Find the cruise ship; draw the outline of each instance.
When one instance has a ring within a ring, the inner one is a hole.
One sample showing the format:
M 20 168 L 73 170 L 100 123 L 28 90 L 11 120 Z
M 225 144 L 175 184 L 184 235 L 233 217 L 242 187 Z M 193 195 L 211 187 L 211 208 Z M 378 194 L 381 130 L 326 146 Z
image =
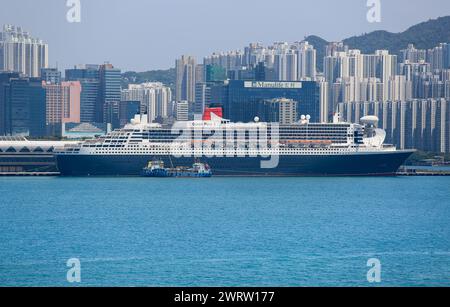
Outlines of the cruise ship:
M 367 116 L 361 119 L 361 124 L 341 122 L 337 113 L 332 123 L 309 123 L 309 116 L 302 116 L 301 121 L 291 124 L 281 124 L 260 122 L 258 118 L 249 123 L 234 123 L 222 118 L 219 114 L 209 110 L 202 120 L 176 122 L 172 127 L 149 122 L 147 115 L 137 115 L 124 128 L 118 129 L 102 137 L 66 146 L 55 153 L 59 172 L 64 176 L 139 176 L 144 168 L 151 161 L 163 161 L 166 165 L 174 167 L 190 167 L 194 162 L 207 163 L 216 176 L 385 176 L 394 175 L 400 167 L 414 151 L 410 150 L 397 150 L 394 146 L 384 144 L 386 134 L 384 130 L 376 128 L 378 119 L 373 116 Z

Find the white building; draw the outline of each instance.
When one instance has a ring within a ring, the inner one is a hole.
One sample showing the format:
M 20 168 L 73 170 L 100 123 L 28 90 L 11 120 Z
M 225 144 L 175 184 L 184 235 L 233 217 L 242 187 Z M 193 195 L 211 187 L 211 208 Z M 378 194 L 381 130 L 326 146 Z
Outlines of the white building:
M 298 75 L 297 79 L 301 81 L 314 81 L 316 78 L 316 60 L 317 56 L 316 51 L 313 46 L 306 41 L 302 42 L 296 43 L 296 51 L 298 68 L 297 71 Z
M 150 121 L 154 121 L 158 117 L 166 118 L 170 116 L 169 107 L 172 100 L 172 93 L 170 88 L 165 86 L 161 83 L 157 82 L 148 82 L 150 83 L 134 84 L 130 84 L 128 89 L 122 90 L 121 99 L 123 101 L 140 101 L 141 105 L 141 113 L 147 112 Z
M 21 27 L 17 27 L 10 25 L 4 25 L 2 34 L 0 32 L 0 70 L 9 71 L 16 71 L 31 77 L 39 77 L 40 75 L 41 68 L 48 68 L 48 45 L 41 40 L 31 37 L 29 33 L 24 31 Z
M 189 102 L 187 101 L 177 101 L 175 104 L 175 110 L 176 120 L 179 121 L 188 121 L 189 119 Z

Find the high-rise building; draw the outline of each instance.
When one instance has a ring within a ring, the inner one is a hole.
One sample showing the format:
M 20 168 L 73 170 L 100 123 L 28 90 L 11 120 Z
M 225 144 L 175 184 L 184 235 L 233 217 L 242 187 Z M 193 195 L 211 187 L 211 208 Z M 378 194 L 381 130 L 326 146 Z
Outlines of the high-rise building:
M 140 101 L 121 101 L 120 103 L 119 116 L 120 127 L 124 127 L 126 124 L 130 123 L 131 119 L 134 118 L 135 115 L 140 113 L 141 103 Z
M 227 70 L 223 67 L 218 65 L 212 64 L 210 65 L 206 65 L 205 68 L 205 82 L 222 82 L 226 80 L 227 78 Z M 204 83 L 199 81 L 198 81 L 197 83 Z
M 42 80 L 37 78 L 11 78 L 8 83 L 4 85 L 5 93 L 4 99 L 5 109 L 5 135 L 19 136 L 42 137 L 46 135 L 46 97 L 45 90 L 42 86 Z
M 211 86 L 206 83 L 197 83 L 196 86 L 195 94 L 194 113 L 197 114 L 203 114 L 205 109 L 205 107 L 209 106 L 211 103 Z
M 40 76 L 40 69 L 48 67 L 48 45 L 41 40 L 32 37 L 28 32 L 24 31 L 21 27 L 17 27 L 12 25 L 4 25 L 3 30 L 0 34 L 0 70 L 19 72 L 29 77 L 36 77 Z
M 441 44 L 427 51 L 427 62 L 429 62 L 433 71 L 439 70 L 438 71 L 445 69 L 450 68 L 450 43 L 441 43 Z
M 345 47 L 346 51 L 333 51 L 333 55 L 326 56 L 324 59 L 324 76 L 329 88 L 330 107 L 335 109 L 338 103 L 347 102 L 375 101 L 373 99 L 385 102 L 389 100 L 395 99 L 396 95 L 407 97 L 411 97 L 412 87 L 409 80 L 404 81 L 402 78 L 397 77 L 397 56 L 389 54 L 387 50 L 378 50 L 373 54 L 368 55 L 362 54 L 360 50 L 350 50 Z M 343 48 L 331 48 L 339 50 Z
M 379 123 L 379 127 L 385 129 L 387 134 L 386 138 L 386 142 L 396 145 L 399 149 L 416 149 L 424 151 L 450 153 L 450 124 L 450 101 L 442 98 L 438 99 L 414 99 L 406 101 L 368 102 L 345 103 L 339 104 L 339 109 L 346 121 L 358 123 L 361 117 L 368 115 L 375 115 L 380 119 Z
M 111 64 L 104 64 L 100 65 L 99 72 L 100 87 L 99 96 L 99 100 L 96 106 L 95 112 L 96 118 L 96 122 L 110 123 L 109 121 L 111 118 L 110 114 L 112 109 L 117 111 L 118 115 L 118 110 L 121 99 L 121 70 L 116 68 Z
M 176 120 L 179 121 L 188 121 L 189 119 L 189 105 L 188 101 L 177 101 L 175 104 L 175 110 Z
M 121 99 L 123 101 L 140 101 L 140 112 L 148 114 L 149 121 L 155 121 L 156 118 L 168 118 L 170 114 L 170 103 L 172 100 L 172 92 L 170 88 L 158 82 L 148 82 L 150 83 L 136 84 L 130 84 L 128 89 L 122 90 Z
M 81 85 L 79 81 L 62 82 L 58 84 L 52 83 L 47 83 L 43 80 L 43 86 L 46 92 L 46 124 L 48 129 L 49 135 L 60 135 L 62 123 L 80 123 L 80 107 Z
M 319 100 L 319 112 L 320 110 L 319 122 L 324 123 L 325 123 L 329 122 L 333 115 L 335 111 L 330 103 L 329 96 L 328 85 L 323 76 L 318 76 L 317 80 Z
M 82 90 L 80 100 L 80 121 L 83 123 L 96 123 L 96 105 L 98 104 L 100 91 L 99 65 L 79 65 L 71 69 L 67 69 L 65 72 L 65 81 L 79 81 L 81 85 Z
M 295 123 L 298 119 L 297 110 L 297 102 L 291 99 L 288 99 L 282 98 L 280 99 L 275 99 L 274 102 L 278 103 L 279 109 L 279 120 L 278 120 L 280 124 L 291 124 Z
M 195 81 L 196 73 L 196 61 L 194 57 L 190 56 L 183 55 L 181 58 L 176 60 L 176 100 L 179 101 L 185 100 L 191 102 L 195 102 L 195 87 L 196 79 Z
M 42 68 L 41 71 L 41 78 L 44 82 L 48 83 L 57 84 L 61 83 L 62 80 L 61 73 L 57 68 Z
M 111 126 L 112 129 L 116 129 L 120 127 L 120 112 L 121 102 L 119 101 L 106 101 L 103 105 L 103 122 L 106 123 Z
M 409 62 L 414 63 L 418 63 L 421 61 L 425 61 L 427 56 L 427 54 L 426 50 L 416 49 L 413 44 L 409 44 L 407 48 L 408 49 L 401 50 L 400 53 L 401 55 L 399 61 L 401 63 Z
M 292 50 L 281 49 L 275 56 L 275 60 L 274 67 L 277 78 L 276 81 L 297 81 L 298 77 L 298 66 L 297 57 L 296 53 Z
M 318 83 L 313 81 L 295 82 L 278 82 L 232 80 L 221 85 L 217 85 L 211 88 L 211 99 L 214 104 L 219 104 L 223 107 L 224 113 L 224 117 L 235 122 L 250 122 L 257 116 L 263 121 L 271 121 L 274 116 L 268 116 L 268 108 L 273 109 L 273 104 L 268 102 L 272 100 L 281 98 L 290 99 L 297 102 L 297 115 L 311 115 L 311 122 L 319 122 L 320 118 L 320 87 Z
M 265 81 L 314 81 L 316 76 L 316 49 L 306 41 L 290 44 L 286 42 L 278 42 L 266 47 L 259 43 L 253 43 L 244 49 L 244 52 L 238 51 L 233 51 L 222 53 L 215 53 L 212 55 L 204 58 L 204 64 L 206 68 L 209 65 L 219 66 L 226 70 L 227 75 L 230 80 Z
M 342 42 L 332 42 L 328 44 L 326 48 L 326 55 L 324 56 L 330 57 L 334 56 L 336 52 L 342 52 L 346 53 L 347 52 L 349 48 Z
M 311 45 L 306 41 L 304 42 L 296 43 L 297 47 L 296 52 L 297 56 L 298 70 L 297 68 L 298 75 L 297 80 L 304 81 L 315 81 L 316 77 L 316 51 L 312 45 Z
M 0 136 L 2 136 L 6 134 L 6 106 L 5 101 L 6 97 L 5 86 L 9 84 L 10 79 L 16 79 L 20 77 L 20 73 L 8 72 L 1 72 L 0 70 Z

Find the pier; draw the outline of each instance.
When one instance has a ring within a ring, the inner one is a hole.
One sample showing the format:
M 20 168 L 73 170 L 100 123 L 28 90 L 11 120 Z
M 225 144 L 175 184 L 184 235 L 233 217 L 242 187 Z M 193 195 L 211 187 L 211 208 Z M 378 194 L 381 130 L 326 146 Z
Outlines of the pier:
M 7 177 L 12 176 L 10 177 L 19 176 L 26 177 L 37 176 L 41 177 L 42 176 L 58 176 L 61 174 L 58 172 L 0 172 L 0 176 L 3 177 Z

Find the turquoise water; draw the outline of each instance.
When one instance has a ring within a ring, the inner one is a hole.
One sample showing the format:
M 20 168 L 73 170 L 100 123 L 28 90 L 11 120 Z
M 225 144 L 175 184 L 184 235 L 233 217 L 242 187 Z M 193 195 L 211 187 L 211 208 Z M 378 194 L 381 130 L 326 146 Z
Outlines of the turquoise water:
M 125 286 L 369 286 L 366 278 L 368 258 L 378 258 L 382 265 L 381 286 L 420 286 L 425 285 L 450 286 L 450 177 L 352 178 L 221 178 L 199 179 L 101 178 L 0 178 L 0 285 L 71 286 L 66 280 L 66 261 L 70 258 L 80 258 L 82 285 Z

